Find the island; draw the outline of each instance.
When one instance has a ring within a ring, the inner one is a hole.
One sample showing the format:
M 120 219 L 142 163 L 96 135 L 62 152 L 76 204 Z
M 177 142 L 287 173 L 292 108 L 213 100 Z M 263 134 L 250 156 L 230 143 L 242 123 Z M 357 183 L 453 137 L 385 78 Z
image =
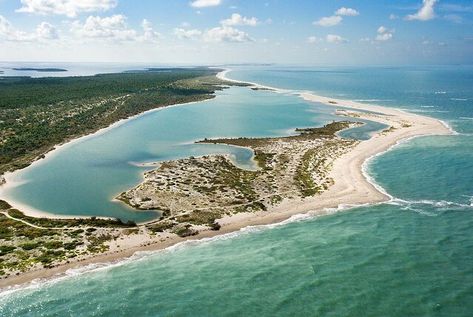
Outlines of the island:
M 13 70 L 18 71 L 27 71 L 44 72 L 65 72 L 69 71 L 67 69 L 57 68 L 31 68 L 23 67 L 21 68 L 12 68 Z

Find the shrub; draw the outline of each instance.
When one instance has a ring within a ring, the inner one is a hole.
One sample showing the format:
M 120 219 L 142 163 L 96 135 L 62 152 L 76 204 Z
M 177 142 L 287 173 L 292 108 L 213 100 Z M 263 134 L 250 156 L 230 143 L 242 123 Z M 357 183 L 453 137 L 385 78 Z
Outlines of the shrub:
M 20 245 L 20 247 L 24 250 L 32 250 L 38 247 L 39 245 L 39 243 L 37 242 L 32 242 L 28 243 L 25 243 Z
M 17 248 L 13 246 L 1 245 L 0 246 L 0 256 L 10 253 L 16 249 Z

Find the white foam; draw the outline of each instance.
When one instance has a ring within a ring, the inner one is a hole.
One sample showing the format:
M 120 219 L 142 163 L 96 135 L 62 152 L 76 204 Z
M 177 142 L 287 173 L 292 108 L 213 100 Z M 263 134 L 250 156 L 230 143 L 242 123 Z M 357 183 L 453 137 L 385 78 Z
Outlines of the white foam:
M 412 109 L 402 108 L 400 109 L 408 112 L 421 113 L 449 113 L 449 111 L 445 110 L 434 110 L 416 109 Z
M 430 200 L 426 199 L 422 200 L 406 200 L 398 198 L 394 198 L 388 203 L 401 206 L 424 205 L 429 205 L 433 207 L 442 209 L 451 208 L 467 208 L 469 209 L 473 207 L 473 198 L 469 200 L 470 204 L 466 204 L 462 203 L 449 201 L 445 200 Z
M 437 119 L 440 123 L 446 127 L 451 133 L 453 135 L 459 135 L 459 133 L 452 128 L 447 122 L 443 120 Z
M 389 102 L 394 100 L 386 99 L 356 99 L 353 101 L 362 102 Z

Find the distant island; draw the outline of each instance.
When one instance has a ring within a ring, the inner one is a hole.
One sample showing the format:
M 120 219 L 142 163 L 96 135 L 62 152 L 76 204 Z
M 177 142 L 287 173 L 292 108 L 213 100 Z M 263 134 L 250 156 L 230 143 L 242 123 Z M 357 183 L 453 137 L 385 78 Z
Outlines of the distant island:
M 28 71 L 45 72 L 65 72 L 69 71 L 67 69 L 57 68 L 12 68 L 13 70 L 18 71 Z

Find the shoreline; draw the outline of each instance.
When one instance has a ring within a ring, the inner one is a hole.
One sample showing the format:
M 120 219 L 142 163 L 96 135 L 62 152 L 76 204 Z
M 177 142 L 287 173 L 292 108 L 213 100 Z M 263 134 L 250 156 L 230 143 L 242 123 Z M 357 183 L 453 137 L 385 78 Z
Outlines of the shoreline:
M 307 101 L 321 103 L 335 108 L 340 107 L 372 112 L 366 116 L 371 120 L 381 122 L 391 126 L 395 125 L 399 127 L 392 132 L 386 133 L 378 132 L 368 140 L 362 141 L 351 151 L 335 160 L 330 175 L 336 182 L 328 190 L 319 195 L 301 200 L 283 200 L 280 205 L 263 212 L 239 214 L 231 217 L 224 217 L 218 221 L 221 226 L 220 231 L 202 231 L 198 235 L 184 238 L 173 236 L 163 239 L 159 237 L 153 241 L 149 241 L 146 246 L 142 243 L 120 250 L 114 250 L 58 266 L 51 269 L 39 269 L 0 280 L 0 292 L 7 290 L 15 285 L 22 284 L 38 279 L 44 279 L 67 275 L 68 270 L 92 264 L 103 263 L 113 264 L 125 262 L 137 252 L 163 250 L 187 241 L 204 241 L 208 239 L 232 233 L 236 234 L 256 226 L 274 226 L 283 223 L 289 219 L 323 215 L 339 210 L 359 206 L 376 204 L 388 201 L 393 198 L 372 180 L 366 171 L 369 164 L 374 158 L 385 153 L 401 142 L 414 137 L 433 135 L 450 135 L 454 132 L 442 121 L 432 118 L 402 111 L 398 109 L 366 104 L 358 102 L 325 97 L 305 92 L 296 92 L 300 97 Z M 228 69 L 217 74 L 218 78 L 235 82 L 242 82 L 226 78 Z M 256 84 L 257 87 L 268 88 L 277 92 L 289 92 L 269 87 Z

